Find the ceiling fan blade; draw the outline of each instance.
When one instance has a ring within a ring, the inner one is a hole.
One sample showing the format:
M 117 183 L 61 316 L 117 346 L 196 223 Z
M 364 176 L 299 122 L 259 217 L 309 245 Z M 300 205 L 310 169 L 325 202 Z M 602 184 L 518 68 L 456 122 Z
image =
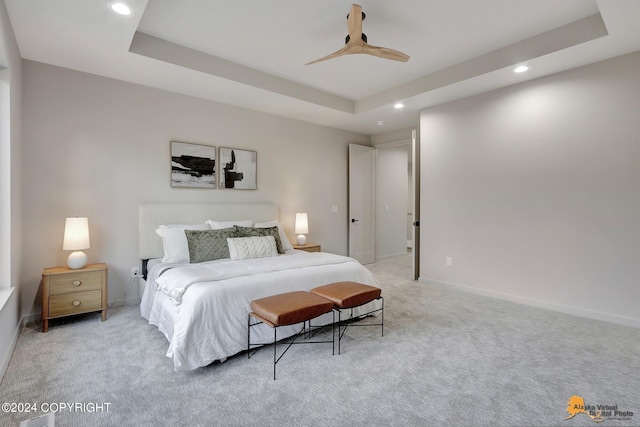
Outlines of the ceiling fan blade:
M 350 46 L 344 46 L 344 47 L 337 51 L 328 55 L 312 61 L 305 64 L 306 65 L 308 65 L 324 61 L 330 59 L 334 58 L 351 53 L 349 47 Z
M 356 4 L 352 4 L 350 12 L 348 16 L 348 32 L 350 37 L 350 41 L 356 41 L 361 40 L 362 34 L 362 10 L 361 6 Z
M 402 62 L 406 62 L 409 60 L 410 56 L 402 52 L 393 49 L 382 47 L 375 46 L 371 45 L 365 43 L 363 49 L 364 50 L 360 53 L 364 53 L 383 58 Z

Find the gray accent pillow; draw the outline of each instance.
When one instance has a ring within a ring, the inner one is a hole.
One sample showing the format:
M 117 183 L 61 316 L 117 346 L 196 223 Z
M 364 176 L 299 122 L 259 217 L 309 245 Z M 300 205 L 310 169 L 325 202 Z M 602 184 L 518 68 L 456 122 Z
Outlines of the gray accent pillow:
M 285 253 L 280 237 L 279 231 L 277 226 L 261 228 L 245 227 L 235 225 L 234 228 L 236 231 L 236 237 L 273 236 L 275 240 L 277 250 L 280 255 Z
M 227 258 L 231 258 L 228 247 L 227 238 L 237 237 L 236 232 L 234 228 L 226 228 L 228 229 L 208 230 L 185 230 L 189 251 L 189 263 L 196 263 Z

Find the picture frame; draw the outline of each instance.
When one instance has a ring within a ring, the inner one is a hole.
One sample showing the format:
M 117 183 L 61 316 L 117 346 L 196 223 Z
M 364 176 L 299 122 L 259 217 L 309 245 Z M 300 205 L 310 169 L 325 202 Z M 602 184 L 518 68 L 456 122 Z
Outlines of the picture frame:
M 257 151 L 247 150 L 233 148 L 219 147 L 219 175 L 220 189 L 257 190 Z
M 171 187 L 216 189 L 216 147 L 207 145 L 174 141 L 170 141 L 171 159 Z

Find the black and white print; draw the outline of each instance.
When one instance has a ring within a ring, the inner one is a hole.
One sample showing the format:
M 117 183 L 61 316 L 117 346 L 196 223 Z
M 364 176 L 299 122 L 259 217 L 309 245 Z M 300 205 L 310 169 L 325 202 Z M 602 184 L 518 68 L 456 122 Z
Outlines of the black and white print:
M 253 151 L 230 148 L 220 148 L 220 188 L 225 189 L 242 189 L 253 190 L 257 189 L 257 152 Z
M 205 188 L 216 188 L 216 177 L 215 173 L 216 159 L 216 147 L 190 143 L 171 141 L 171 187 L 178 187 Z

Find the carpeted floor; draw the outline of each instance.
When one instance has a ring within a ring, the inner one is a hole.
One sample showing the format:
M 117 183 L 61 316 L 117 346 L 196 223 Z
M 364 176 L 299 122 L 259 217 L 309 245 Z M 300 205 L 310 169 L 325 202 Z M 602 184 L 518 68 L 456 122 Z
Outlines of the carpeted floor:
M 583 397 L 585 405 L 617 405 L 617 411 L 631 411 L 634 415 L 604 414 L 602 425 L 640 425 L 640 330 L 493 299 L 410 280 L 410 258 L 401 256 L 369 266 L 380 280 L 385 300 L 385 334 L 382 338 L 378 327 L 349 329 L 343 343 L 343 354 L 332 356 L 329 344 L 293 346 L 278 365 L 278 380 L 272 380 L 271 347 L 262 348 L 248 361 L 245 353 L 192 372 L 173 372 L 171 361 L 164 356 L 168 345 L 163 335 L 140 317 L 138 307 L 119 307 L 109 310 L 107 322 L 101 322 L 99 313 L 52 322 L 46 335 L 35 325 L 23 328 L 0 390 L 0 402 L 29 403 L 39 410 L 34 413 L 0 413 L 0 426 L 16 426 L 23 420 L 39 414 L 43 404 L 80 403 L 74 412 L 66 410 L 56 413 L 56 426 L 424 426 L 580 426 L 599 425 L 582 412 L 567 420 L 567 402 L 573 395 Z M 93 404 L 102 404 L 107 410 L 93 412 Z

